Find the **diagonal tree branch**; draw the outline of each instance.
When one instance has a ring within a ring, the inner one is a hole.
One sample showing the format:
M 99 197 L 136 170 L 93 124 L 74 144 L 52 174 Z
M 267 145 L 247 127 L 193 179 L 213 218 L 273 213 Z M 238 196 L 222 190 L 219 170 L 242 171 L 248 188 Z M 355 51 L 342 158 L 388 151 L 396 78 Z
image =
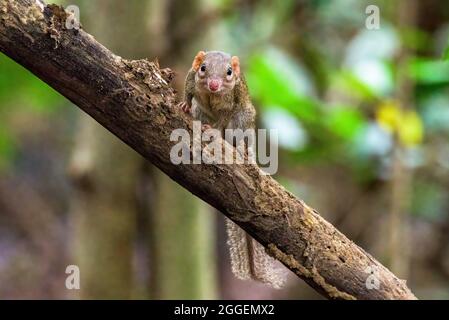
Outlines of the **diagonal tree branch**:
M 169 69 L 160 70 L 157 64 L 146 60 L 130 61 L 114 55 L 83 30 L 65 29 L 67 14 L 63 9 L 54 5 L 42 6 L 42 2 L 35 0 L 0 0 L 0 51 L 4 53 L 28 69 L 90 115 L 102 125 L 184 187 L 219 210 L 242 227 L 252 236 L 264 245 L 270 253 L 311 286 L 326 297 L 334 299 L 416 299 L 404 283 L 362 249 L 353 243 L 326 221 L 313 209 L 287 191 L 272 178 L 262 174 L 258 166 L 246 165 L 173 165 L 170 160 L 170 150 L 174 143 L 169 140 L 172 130 L 182 127 L 192 132 L 192 120 L 175 108 L 175 92 L 169 84 L 173 74 Z M 366 283 L 374 276 L 379 280 L 379 288 L 373 288 Z M 369 270 L 375 271 L 374 275 L 369 274 Z

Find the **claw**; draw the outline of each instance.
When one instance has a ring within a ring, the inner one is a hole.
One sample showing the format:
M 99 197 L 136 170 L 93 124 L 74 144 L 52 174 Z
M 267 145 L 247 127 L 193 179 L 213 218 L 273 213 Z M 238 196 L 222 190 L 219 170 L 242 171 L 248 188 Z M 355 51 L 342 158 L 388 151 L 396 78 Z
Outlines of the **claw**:
M 179 103 L 179 106 L 183 112 L 188 113 L 190 114 L 191 112 L 191 106 L 186 102 L 184 101 Z
M 203 124 L 201 130 L 204 131 L 205 131 L 212 128 L 211 125 L 207 124 Z

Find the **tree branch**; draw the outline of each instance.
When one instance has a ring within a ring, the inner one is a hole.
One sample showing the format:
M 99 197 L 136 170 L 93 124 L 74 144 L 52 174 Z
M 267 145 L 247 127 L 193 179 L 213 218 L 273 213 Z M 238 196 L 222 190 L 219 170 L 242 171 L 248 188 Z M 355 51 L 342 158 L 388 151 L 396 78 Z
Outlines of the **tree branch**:
M 219 210 L 239 225 L 266 247 L 268 251 L 298 276 L 326 297 L 334 299 L 416 299 L 404 283 L 362 249 L 353 243 L 326 221 L 313 209 L 287 191 L 270 176 L 263 175 L 257 166 L 247 165 L 173 165 L 169 156 L 171 147 L 170 134 L 174 129 L 184 128 L 192 132 L 192 120 L 175 108 L 175 93 L 169 83 L 173 74 L 168 69 L 160 70 L 157 64 L 146 60 L 130 61 L 114 55 L 83 30 L 65 29 L 67 15 L 63 9 L 54 5 L 45 6 L 43 11 L 37 0 L 0 0 L 0 50 L 53 87 L 127 144 L 184 187 Z M 379 289 L 367 289 L 368 267 L 378 271 Z

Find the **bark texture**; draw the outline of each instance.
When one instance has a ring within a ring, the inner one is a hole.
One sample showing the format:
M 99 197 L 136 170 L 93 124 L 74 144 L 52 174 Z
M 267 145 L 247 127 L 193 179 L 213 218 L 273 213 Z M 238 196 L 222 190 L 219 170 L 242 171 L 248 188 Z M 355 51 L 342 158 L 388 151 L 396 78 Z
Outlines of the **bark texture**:
M 37 0 L 0 0 L 0 50 L 35 74 L 78 106 L 106 128 L 180 184 L 199 197 L 218 209 L 266 247 L 268 251 L 298 276 L 326 297 L 334 299 L 416 299 L 403 280 L 399 279 L 366 252 L 344 236 L 314 210 L 286 190 L 270 176 L 263 175 L 258 166 L 248 165 L 203 164 L 199 165 L 173 165 L 170 160 L 170 150 L 174 143 L 169 140 L 172 130 L 182 128 L 192 131 L 192 120 L 176 108 L 174 91 L 169 83 L 173 73 L 167 69 L 160 70 L 157 64 L 146 60 L 130 61 L 115 55 L 100 44 L 90 35 L 82 30 L 65 29 L 67 15 L 63 9 L 55 5 L 41 6 Z M 378 289 L 365 284 L 372 279 L 369 270 L 374 271 L 379 283 Z

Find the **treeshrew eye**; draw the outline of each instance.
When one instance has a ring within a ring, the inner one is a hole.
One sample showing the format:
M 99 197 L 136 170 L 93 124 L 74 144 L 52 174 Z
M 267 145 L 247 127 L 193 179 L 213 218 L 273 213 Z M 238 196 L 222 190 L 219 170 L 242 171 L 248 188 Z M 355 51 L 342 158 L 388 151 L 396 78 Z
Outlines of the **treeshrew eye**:
M 231 67 L 230 66 L 227 70 L 227 75 L 230 76 L 232 75 L 232 71 L 233 72 Z
M 200 68 L 201 71 L 204 72 L 206 71 L 206 65 L 204 64 L 202 64 Z

